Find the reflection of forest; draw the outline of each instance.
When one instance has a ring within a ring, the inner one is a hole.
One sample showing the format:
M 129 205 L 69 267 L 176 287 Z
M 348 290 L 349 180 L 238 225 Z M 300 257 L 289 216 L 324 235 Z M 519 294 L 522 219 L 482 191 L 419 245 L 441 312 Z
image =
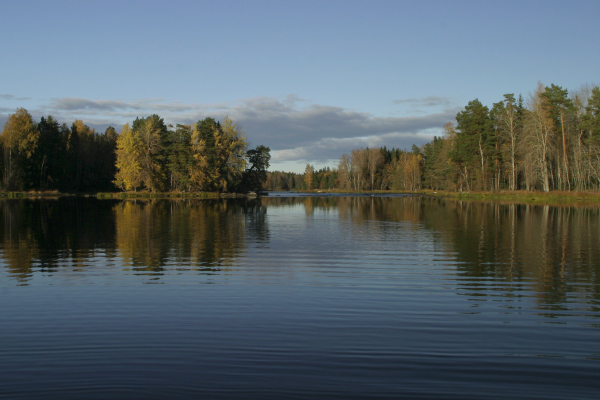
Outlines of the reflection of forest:
M 58 200 L 8 200 L 0 202 L 2 209 L 2 261 L 9 274 L 24 283 L 36 272 L 76 271 L 85 267 L 99 250 L 104 257 L 122 257 L 125 270 L 133 270 L 142 274 L 159 275 L 167 268 L 196 268 L 203 271 L 220 271 L 231 265 L 234 259 L 243 253 L 248 239 L 258 242 L 265 242 L 269 240 L 266 212 L 258 200 L 185 200 L 113 201 L 90 199 L 62 198 Z
M 268 207 L 291 207 L 300 205 L 304 206 L 306 215 L 312 215 L 315 210 L 337 210 L 341 219 L 349 219 L 354 222 L 359 223 L 367 220 L 396 222 L 405 221 L 410 221 L 419 222 L 422 218 L 421 212 L 423 198 L 408 197 L 360 196 L 331 196 L 309 197 L 267 197 L 262 199 L 262 204 Z
M 35 271 L 51 273 L 65 267 L 75 270 L 83 267 L 86 259 L 91 258 L 96 250 L 102 249 L 108 257 L 114 255 L 114 222 L 111 209 L 114 201 L 98 201 L 94 199 L 62 198 L 58 200 L 6 200 L 0 201 L 2 224 L 1 238 L 2 248 L 2 262 L 12 276 L 24 283 Z
M 78 198 L 62 198 L 58 200 L 5 200 L 0 202 L 2 263 L 8 275 L 25 284 L 34 273 L 76 272 L 91 268 L 102 257 L 121 261 L 124 270 L 157 277 L 169 270 L 183 269 L 222 274 L 232 267 L 250 246 L 260 246 L 269 242 L 270 234 L 265 211 L 270 207 L 302 207 L 308 219 L 319 212 L 336 212 L 335 217 L 357 226 L 367 221 L 392 222 L 373 226 L 386 234 L 400 228 L 392 223 L 410 221 L 412 227 L 421 227 L 433 232 L 437 248 L 442 248 L 448 263 L 457 270 L 456 282 L 467 293 L 479 296 L 501 295 L 505 298 L 518 295 L 526 288 L 535 290 L 541 309 L 560 310 L 575 296 L 598 303 L 600 298 L 600 207 L 567 207 L 446 201 L 442 199 L 411 197 L 326 196 L 320 197 L 269 197 L 258 199 L 114 201 Z
M 254 234 L 264 235 L 266 227 L 263 223 L 263 229 L 257 229 L 256 225 L 261 219 L 256 217 L 261 204 L 257 201 L 236 200 L 218 200 L 202 201 L 184 200 L 178 201 L 159 200 L 147 202 L 126 201 L 115 205 L 116 243 L 122 257 L 133 266 L 134 270 L 160 274 L 167 266 L 190 265 L 207 272 L 227 269 L 236 257 L 243 253 L 246 245 L 246 223 L 250 222 L 249 227 Z
M 484 296 L 493 291 L 515 292 L 503 293 L 503 297 L 518 296 L 518 291 L 523 290 L 522 285 L 510 285 L 511 282 L 527 282 L 533 284 L 542 308 L 557 311 L 567 303 L 570 296 L 591 297 L 595 303 L 600 301 L 600 207 L 561 207 L 536 205 L 458 202 L 435 198 L 403 197 L 379 197 L 349 196 L 343 197 L 280 198 L 263 199 L 263 204 L 273 207 L 304 205 L 306 215 L 312 215 L 317 210 L 337 209 L 341 219 L 346 219 L 358 224 L 367 221 L 411 222 L 418 223 L 435 232 L 446 252 L 454 254 L 456 269 L 468 293 Z M 389 229 L 389 225 L 381 225 L 379 229 Z M 490 285 L 490 281 L 499 283 Z
M 600 207 L 562 207 L 515 204 L 501 204 L 445 201 L 432 199 L 423 202 L 434 206 L 426 206 L 422 213 L 427 226 L 440 232 L 444 241 L 457 253 L 458 271 L 471 291 L 481 294 L 494 290 L 514 291 L 513 296 L 518 296 L 518 291 L 522 290 L 521 285 L 499 285 L 489 282 L 528 282 L 533 285 L 542 309 L 558 310 L 566 304 L 571 296 L 590 297 L 596 301 L 600 300 Z M 476 288 L 477 281 L 482 284 Z

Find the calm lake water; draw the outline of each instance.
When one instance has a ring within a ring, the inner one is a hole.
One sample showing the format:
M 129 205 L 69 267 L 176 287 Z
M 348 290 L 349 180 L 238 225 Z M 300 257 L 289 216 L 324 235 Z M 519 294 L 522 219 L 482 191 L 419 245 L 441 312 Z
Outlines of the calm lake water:
M 56 200 L 7 200 L 0 202 L 0 399 L 68 398 L 187 398 L 318 399 L 322 398 L 491 399 L 598 399 L 600 390 L 600 208 L 466 203 L 419 197 L 303 196 L 282 195 L 250 200 L 117 201 L 67 198 Z

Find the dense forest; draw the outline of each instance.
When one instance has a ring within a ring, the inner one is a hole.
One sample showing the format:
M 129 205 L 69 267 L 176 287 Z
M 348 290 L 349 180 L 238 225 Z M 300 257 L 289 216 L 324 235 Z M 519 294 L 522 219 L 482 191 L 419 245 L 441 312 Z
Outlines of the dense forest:
M 507 94 L 490 109 L 477 99 L 471 101 L 457 114 L 455 123 L 449 122 L 444 128 L 445 133 L 420 148 L 414 145 L 410 151 L 384 147 L 355 149 L 349 154 L 342 155 L 337 168 L 316 170 L 308 164 L 304 174 L 273 172 L 268 174 L 267 187 L 274 189 L 338 189 L 351 191 L 368 190 L 418 190 L 424 188 L 435 190 L 468 191 L 472 190 L 493 191 L 503 190 L 584 191 L 600 189 L 600 87 L 587 85 L 571 94 L 560 86 L 539 84 L 526 105 L 521 95 L 517 98 L 512 94 Z
M 411 150 L 380 148 L 361 148 L 342 155 L 337 168 L 316 169 L 308 164 L 303 174 L 277 171 L 269 172 L 270 148 L 261 145 L 249 151 L 244 135 L 233 121 L 227 117 L 222 123 L 208 117 L 192 125 L 167 126 L 157 114 L 125 124 L 119 134 L 112 126 L 99 134 L 77 119 L 70 127 L 48 116 L 35 123 L 26 109 L 19 109 L 8 118 L 0 137 L 3 150 L 0 155 L 3 190 L 57 190 L 63 192 L 86 192 L 120 190 L 241 192 L 260 189 L 287 190 L 337 189 L 349 191 L 376 190 L 416 190 L 423 189 L 461 191 L 535 190 L 586 191 L 600 189 L 600 87 L 589 85 L 571 93 L 559 86 L 540 84 L 526 103 L 522 97 L 509 94 L 489 108 L 476 99 L 469 102 L 456 116 L 456 121 L 446 123 L 443 135 L 420 147 L 413 145 Z
M 231 119 L 225 118 L 222 124 L 212 118 L 206 118 L 196 123 L 193 127 L 188 125 L 167 126 L 157 114 L 133 121 L 133 125 L 125 124 L 119 134 L 112 126 L 101 135 L 77 119 L 71 126 L 60 124 L 53 116 L 43 117 L 36 123 L 26 109 L 20 108 L 8 118 L 0 137 L 3 150 L 0 155 L 0 167 L 2 171 L 2 189 L 6 191 L 26 191 L 30 190 L 72 192 L 88 192 L 124 190 L 131 191 L 198 191 L 241 192 L 260 189 L 265 180 L 270 158 L 270 148 L 261 145 L 249 151 L 244 135 Z

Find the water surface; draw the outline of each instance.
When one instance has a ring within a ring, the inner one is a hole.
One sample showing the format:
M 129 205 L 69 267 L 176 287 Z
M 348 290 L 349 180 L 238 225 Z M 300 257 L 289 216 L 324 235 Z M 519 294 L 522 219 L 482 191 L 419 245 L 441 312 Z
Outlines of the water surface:
M 0 203 L 0 398 L 297 398 L 596 399 L 600 366 L 600 212 L 598 208 L 484 204 L 402 196 L 291 196 L 244 200 L 116 201 L 68 198 L 57 200 L 7 200 Z

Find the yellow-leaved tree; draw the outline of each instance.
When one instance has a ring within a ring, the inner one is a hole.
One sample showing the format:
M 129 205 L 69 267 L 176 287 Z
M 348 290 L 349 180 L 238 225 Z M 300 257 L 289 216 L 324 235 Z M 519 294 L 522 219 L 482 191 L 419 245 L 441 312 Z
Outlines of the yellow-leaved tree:
M 142 142 L 139 136 L 131 130 L 129 124 L 125 124 L 120 134 L 117 139 L 116 160 L 117 171 L 114 183 L 123 190 L 136 190 L 142 185 L 142 170 L 140 160 L 142 149 Z
M 190 180 L 195 189 L 206 191 L 212 191 L 227 192 L 236 188 L 241 181 L 245 167 L 245 159 L 247 144 L 244 136 L 240 129 L 230 118 L 226 117 L 222 125 L 211 117 L 197 122 L 192 133 L 192 147 L 194 162 L 190 172 Z
M 130 130 L 129 125 L 125 125 L 122 132 L 117 141 L 116 160 L 117 171 L 114 183 L 119 187 L 125 190 L 136 190 L 141 187 L 154 192 L 163 190 L 166 185 L 166 171 L 167 157 L 165 156 L 168 138 L 167 128 L 162 118 L 155 114 L 142 119 L 137 118 Z
M 165 186 L 165 165 L 166 161 L 164 156 L 166 144 L 167 129 L 162 118 L 157 115 L 153 115 L 143 119 L 135 119 L 132 132 L 138 136 L 141 143 L 141 149 L 139 162 L 141 167 L 141 179 L 144 186 L 154 192 L 163 190 Z
M 231 189 L 236 187 L 241 181 L 246 165 L 246 161 L 245 157 L 247 148 L 247 142 L 241 130 L 230 118 L 226 116 L 223 122 L 221 133 L 217 136 L 216 145 L 219 150 L 219 168 L 221 173 L 218 186 L 220 191 L 226 192 Z
M 308 164 L 307 163 L 305 170 L 304 178 L 305 188 L 307 190 L 311 190 L 313 189 L 314 175 L 314 170 L 312 166 Z
M 3 184 L 5 190 L 26 189 L 26 183 L 33 181 L 25 175 L 40 172 L 33 170 L 32 157 L 37 148 L 40 135 L 36 125 L 33 121 L 32 117 L 25 108 L 18 108 L 16 113 L 9 116 L 5 124 L 1 135 L 4 152 Z

